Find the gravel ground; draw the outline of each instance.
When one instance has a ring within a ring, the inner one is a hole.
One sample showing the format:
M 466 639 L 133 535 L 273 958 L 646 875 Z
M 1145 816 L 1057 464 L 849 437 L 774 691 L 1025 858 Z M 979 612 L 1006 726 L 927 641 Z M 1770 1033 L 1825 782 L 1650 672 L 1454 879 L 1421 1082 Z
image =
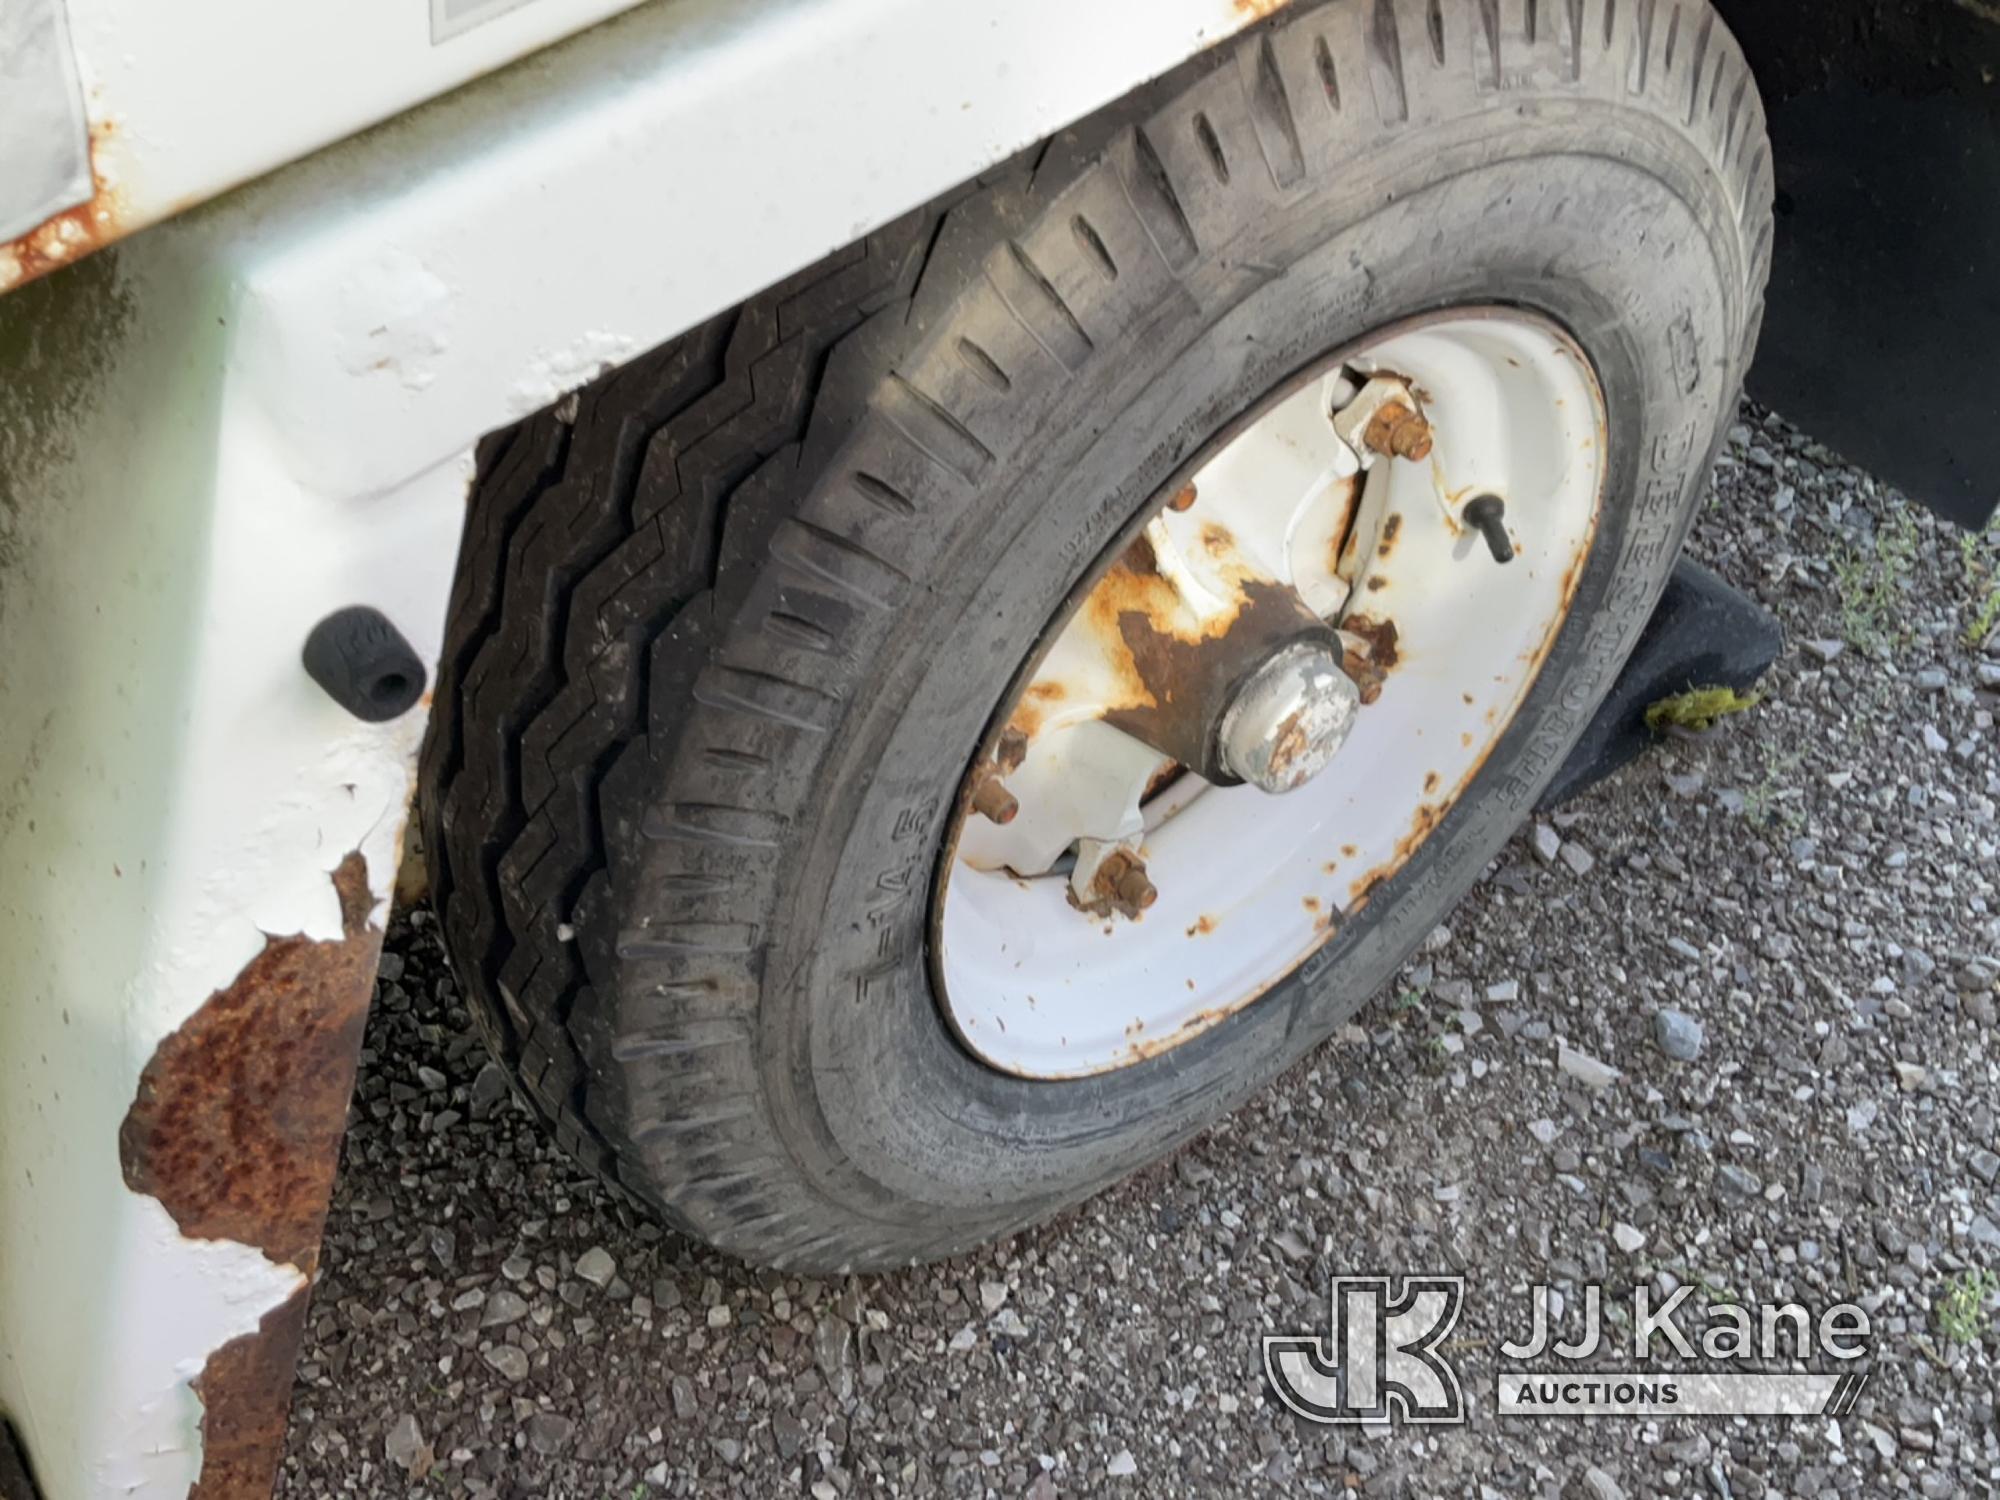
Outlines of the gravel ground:
M 1746 410 L 1697 528 L 1692 550 L 1783 617 L 1790 640 L 1759 707 L 1706 740 L 1670 745 L 1521 835 L 1401 977 L 1331 1044 L 1185 1153 L 1035 1232 L 951 1264 L 835 1284 L 751 1270 L 661 1230 L 564 1159 L 511 1099 L 472 1035 L 426 909 L 399 918 L 390 938 L 296 1393 L 281 1496 L 418 1494 L 640 1500 L 665 1495 L 1363 1494 L 1402 1496 L 1785 1496 L 1991 1493 L 2000 1467 L 1999 1334 L 1939 1318 L 1937 1303 L 1975 1269 L 2000 1267 L 1995 878 L 2000 642 L 1965 640 L 2000 567 L 2000 540 L 1971 544 L 1775 419 Z M 1873 1375 L 1846 1420 L 1533 1421 L 1493 1416 L 1494 1342 L 1522 1332 L 1527 1284 L 1596 1281 L 1697 1286 L 1758 1301 L 1858 1298 L 1875 1316 Z M 1468 1426 L 1365 1433 L 1303 1425 L 1278 1406 L 1259 1374 L 1258 1335 L 1323 1327 L 1330 1272 L 1463 1270 L 1470 1282 L 1457 1357 L 1473 1410 Z

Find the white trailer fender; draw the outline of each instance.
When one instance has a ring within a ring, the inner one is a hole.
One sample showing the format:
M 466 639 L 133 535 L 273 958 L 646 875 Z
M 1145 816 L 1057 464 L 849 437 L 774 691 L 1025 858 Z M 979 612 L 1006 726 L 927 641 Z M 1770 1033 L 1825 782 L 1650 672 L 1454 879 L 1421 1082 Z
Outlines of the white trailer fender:
M 300 669 L 300 647 L 316 621 L 347 604 L 379 608 L 434 664 L 476 438 L 952 186 L 1276 7 L 1221 0 L 675 0 L 642 8 L 0 301 L 0 944 L 8 991 L 0 1005 L 0 1408 L 20 1433 L 47 1499 L 253 1495 L 269 1486 L 411 781 L 423 710 L 377 726 L 350 719 Z M 106 77 L 87 15 L 77 26 L 86 82 Z M 309 33 L 350 9 L 310 5 Z

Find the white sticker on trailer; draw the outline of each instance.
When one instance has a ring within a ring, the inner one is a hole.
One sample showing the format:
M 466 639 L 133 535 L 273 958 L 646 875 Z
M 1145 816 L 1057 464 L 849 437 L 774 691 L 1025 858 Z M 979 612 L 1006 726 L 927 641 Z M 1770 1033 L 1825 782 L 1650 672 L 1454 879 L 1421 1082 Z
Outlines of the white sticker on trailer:
M 35 228 L 54 215 L 90 199 L 93 187 L 87 122 L 63 0 L 0 0 L 0 240 L 9 240 Z
M 431 37 L 434 46 L 476 27 L 504 13 L 526 4 L 529 0 L 431 0 Z

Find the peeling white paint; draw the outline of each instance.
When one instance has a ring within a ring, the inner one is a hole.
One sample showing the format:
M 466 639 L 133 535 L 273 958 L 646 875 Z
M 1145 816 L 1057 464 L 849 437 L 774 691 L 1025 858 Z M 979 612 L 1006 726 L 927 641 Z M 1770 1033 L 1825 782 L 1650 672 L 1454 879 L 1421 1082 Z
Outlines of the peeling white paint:
M 396 377 L 407 390 L 420 391 L 435 381 L 438 358 L 449 347 L 452 306 L 450 287 L 434 272 L 409 253 L 390 247 L 346 277 L 336 292 L 335 340 L 342 365 L 352 374 L 363 375 L 385 372 Z
M 364 854 L 377 923 L 384 920 L 423 722 L 420 712 L 374 727 L 350 719 L 303 674 L 298 651 L 313 623 L 345 603 L 372 603 L 399 622 L 423 657 L 434 660 L 471 459 L 461 452 L 377 498 L 330 497 L 299 485 L 262 412 L 266 382 L 352 381 L 318 353 L 308 368 L 246 370 L 210 331 L 231 326 L 243 280 L 181 282 L 172 256 L 127 286 L 132 313 L 92 384 L 80 386 L 57 431 L 32 434 L 45 461 L 26 475 L 12 540 L 19 559 L 0 591 L 0 627 L 11 653 L 0 687 L 0 780 L 11 815 L 0 817 L 0 949 L 10 956 L 0 1006 L 0 1403 L 21 1428 L 50 1500 L 108 1496 L 179 1500 L 199 1472 L 201 1406 L 190 1386 L 211 1356 L 297 1292 L 303 1276 L 248 1245 L 184 1238 L 160 1203 L 124 1187 L 117 1133 L 153 1051 L 279 935 L 344 936 L 332 872 L 352 850 Z M 90 326 L 91 305 L 54 298 L 45 309 L 53 339 Z
M 558 397 L 585 384 L 638 351 L 636 341 L 629 335 L 591 330 L 558 350 L 538 352 L 530 358 L 527 368 L 506 394 L 507 409 L 515 416 L 526 416 L 554 402 Z
M 264 1314 L 286 1302 L 306 1281 L 296 1267 L 275 1265 L 253 1248 L 231 1242 L 186 1240 L 158 1200 L 128 1192 L 120 1260 L 131 1271 L 110 1282 L 112 1327 L 144 1328 L 163 1351 L 181 1351 L 166 1358 L 113 1361 L 104 1372 L 108 1385 L 96 1392 L 94 1403 L 124 1416 L 120 1440 L 95 1452 L 91 1479 L 96 1494 L 181 1496 L 198 1476 L 200 1403 L 190 1384 L 201 1372 L 208 1350 L 256 1330 Z

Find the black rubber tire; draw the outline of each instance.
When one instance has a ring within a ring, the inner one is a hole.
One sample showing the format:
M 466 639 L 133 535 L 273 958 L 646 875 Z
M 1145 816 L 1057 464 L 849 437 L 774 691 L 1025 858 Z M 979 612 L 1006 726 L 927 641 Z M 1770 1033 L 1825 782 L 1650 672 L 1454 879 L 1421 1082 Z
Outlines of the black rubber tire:
M 1630 648 L 1672 563 L 1751 355 L 1768 257 L 1770 178 L 1760 105 L 1738 49 L 1702 0 L 1495 5 L 1476 0 L 1342 0 L 1294 7 L 945 202 L 915 213 L 488 441 L 472 498 L 425 762 L 427 841 L 446 939 L 496 1051 L 569 1148 L 699 1237 L 757 1261 L 828 1271 L 942 1256 L 1038 1220 L 1174 1147 L 1269 1080 L 1351 1014 L 1460 895 L 1534 803 Z M 1337 939 L 1256 1004 L 1156 1059 L 1092 1079 L 1038 1084 L 993 1072 L 957 1046 L 933 1001 L 924 947 L 935 860 L 953 791 L 1013 672 L 1067 591 L 1168 476 L 1233 415 L 1318 355 L 1403 316 L 1464 302 L 1524 304 L 1566 325 L 1595 363 L 1608 403 L 1610 488 L 1573 611 L 1522 712 L 1465 798 Z

